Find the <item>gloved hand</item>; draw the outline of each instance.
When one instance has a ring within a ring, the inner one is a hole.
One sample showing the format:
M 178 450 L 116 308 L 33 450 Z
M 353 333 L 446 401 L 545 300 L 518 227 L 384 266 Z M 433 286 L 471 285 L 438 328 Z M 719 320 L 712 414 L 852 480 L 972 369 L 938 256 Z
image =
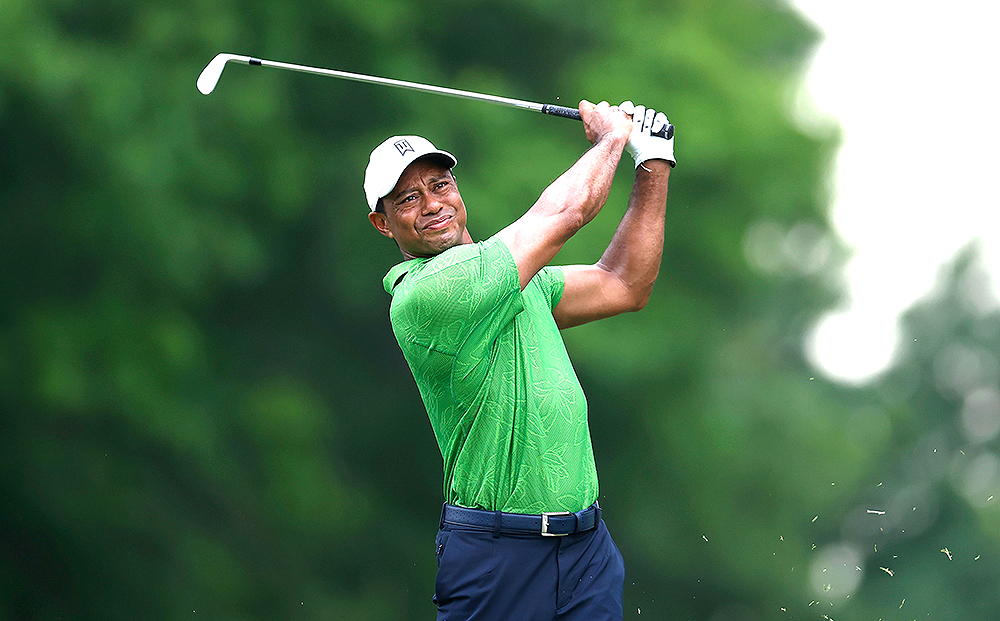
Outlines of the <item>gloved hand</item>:
M 636 169 L 644 162 L 651 159 L 662 159 L 667 161 L 673 168 L 676 164 L 673 149 L 674 127 L 669 122 L 665 114 L 641 105 L 635 105 L 630 101 L 625 101 L 618 107 L 623 111 L 631 116 L 633 121 L 633 128 L 630 139 L 626 148 L 635 161 Z

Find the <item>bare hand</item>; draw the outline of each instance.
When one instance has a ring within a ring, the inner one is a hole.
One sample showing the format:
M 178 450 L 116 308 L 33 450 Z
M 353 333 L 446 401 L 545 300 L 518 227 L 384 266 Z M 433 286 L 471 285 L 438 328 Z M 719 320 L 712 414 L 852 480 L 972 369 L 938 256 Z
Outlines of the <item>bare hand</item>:
M 586 100 L 582 100 L 579 105 L 579 109 L 586 133 L 587 138 L 593 145 L 606 138 L 620 140 L 623 146 L 628 140 L 633 127 L 632 121 L 628 115 L 617 106 L 610 106 L 605 100 L 596 105 Z

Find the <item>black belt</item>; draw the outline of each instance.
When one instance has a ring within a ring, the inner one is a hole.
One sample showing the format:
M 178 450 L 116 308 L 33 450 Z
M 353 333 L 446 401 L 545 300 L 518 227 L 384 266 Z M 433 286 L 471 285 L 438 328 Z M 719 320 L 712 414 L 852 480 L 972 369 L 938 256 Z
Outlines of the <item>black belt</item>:
M 562 536 L 594 529 L 601 521 L 601 509 L 596 502 L 589 507 L 576 513 L 566 512 L 553 512 L 534 515 L 509 513 L 466 508 L 447 504 L 442 507 L 441 525 L 459 526 L 480 530 L 491 531 L 498 537 L 501 533 L 512 534 L 534 534 L 544 536 Z

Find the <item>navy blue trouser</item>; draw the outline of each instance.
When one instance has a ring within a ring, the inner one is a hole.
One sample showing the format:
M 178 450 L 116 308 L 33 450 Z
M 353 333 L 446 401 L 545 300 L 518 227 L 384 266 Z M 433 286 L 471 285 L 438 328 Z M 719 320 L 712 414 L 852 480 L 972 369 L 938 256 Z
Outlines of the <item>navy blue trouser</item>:
M 437 621 L 621 621 L 623 617 L 624 562 L 603 521 L 590 531 L 559 537 L 503 534 L 496 538 L 491 532 L 446 525 L 438 533 L 436 541 L 438 568 L 434 600 L 438 607 Z

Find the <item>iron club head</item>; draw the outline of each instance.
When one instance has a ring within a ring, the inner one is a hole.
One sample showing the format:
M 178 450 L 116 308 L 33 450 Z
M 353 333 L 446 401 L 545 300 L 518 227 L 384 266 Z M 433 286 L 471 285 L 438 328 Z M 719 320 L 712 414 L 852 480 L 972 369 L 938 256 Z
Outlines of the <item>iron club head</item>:
M 226 63 L 231 60 L 249 63 L 251 57 L 224 53 L 219 53 L 208 64 L 201 73 L 197 81 L 197 88 L 202 94 L 207 95 L 213 91 L 219 80 Z

